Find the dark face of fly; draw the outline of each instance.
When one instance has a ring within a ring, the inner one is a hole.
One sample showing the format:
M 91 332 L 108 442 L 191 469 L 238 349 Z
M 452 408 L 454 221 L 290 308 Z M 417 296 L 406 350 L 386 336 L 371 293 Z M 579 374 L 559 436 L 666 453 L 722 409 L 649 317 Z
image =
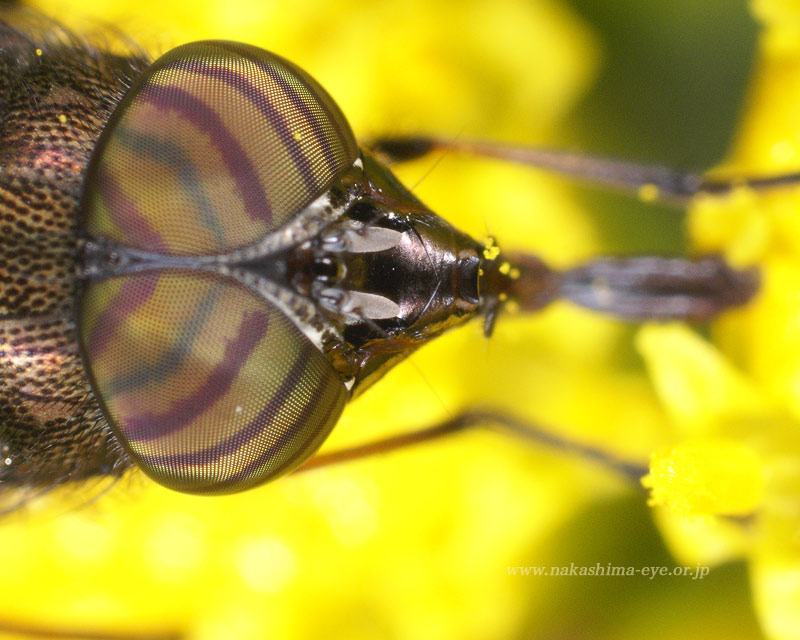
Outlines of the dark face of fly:
M 81 207 L 83 284 L 76 307 L 82 358 L 104 414 L 129 455 L 153 479 L 173 489 L 197 493 L 219 493 L 242 490 L 289 471 L 315 451 L 335 425 L 347 401 L 420 344 L 479 312 L 482 247 L 425 208 L 370 156 L 360 151 L 345 119 L 328 94 L 304 72 L 282 58 L 252 46 L 212 41 L 179 46 L 159 59 L 139 77 L 116 108 L 98 141 L 86 174 Z

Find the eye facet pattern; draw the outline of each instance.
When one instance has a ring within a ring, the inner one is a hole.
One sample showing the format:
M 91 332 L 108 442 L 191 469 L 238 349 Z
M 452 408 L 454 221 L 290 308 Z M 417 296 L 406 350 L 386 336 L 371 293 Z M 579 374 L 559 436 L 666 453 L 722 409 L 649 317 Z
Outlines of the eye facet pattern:
M 349 394 L 329 360 L 287 316 L 266 298 L 229 277 L 197 262 L 196 256 L 226 256 L 281 231 L 305 207 L 322 196 L 351 168 L 359 152 L 349 125 L 329 95 L 303 71 L 282 58 L 253 46 L 212 40 L 181 46 L 162 56 L 139 77 L 116 108 L 98 141 L 87 172 L 82 203 L 82 229 L 92 238 L 155 256 L 150 267 L 134 272 L 95 274 L 84 284 L 77 308 L 81 352 L 97 399 L 116 434 L 134 461 L 153 479 L 169 488 L 192 493 L 227 493 L 245 489 L 289 471 L 315 451 L 338 420 Z
M 280 57 L 253 46 L 223 41 L 206 41 L 179 46 L 158 59 L 135 83 L 116 109 L 100 139 L 87 174 L 83 206 L 83 228 L 94 237 L 107 239 L 124 246 L 166 255 L 218 255 L 248 246 L 284 226 L 297 212 L 323 194 L 353 163 L 359 151 L 348 123 L 327 92 L 306 73 Z
M 107 416 L 133 458 L 149 476 L 169 488 L 192 493 L 227 493 L 245 489 L 288 471 L 313 453 L 332 429 L 343 409 L 348 393 L 328 360 L 278 309 L 242 285 L 214 273 L 178 270 L 135 274 L 108 279 L 89 286 L 80 304 L 81 343 L 95 389 Z

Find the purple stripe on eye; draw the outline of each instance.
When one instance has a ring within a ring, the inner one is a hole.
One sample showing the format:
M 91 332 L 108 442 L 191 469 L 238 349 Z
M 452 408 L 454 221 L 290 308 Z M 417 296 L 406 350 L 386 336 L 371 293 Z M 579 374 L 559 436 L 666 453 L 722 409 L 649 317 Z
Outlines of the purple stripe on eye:
M 234 45 L 225 41 L 216 43 L 224 50 L 234 55 L 244 57 L 256 66 L 273 80 L 286 94 L 289 98 L 293 107 L 302 113 L 311 127 L 316 142 L 322 152 L 330 172 L 334 176 L 343 169 L 338 164 L 334 149 L 325 133 L 322 124 L 316 115 L 302 99 L 299 94 L 296 87 L 277 71 L 274 65 L 264 61 L 260 56 L 260 51 L 252 51 L 251 47 Z M 328 120 L 334 128 L 340 141 L 349 141 L 353 139 L 353 135 L 348 126 L 342 127 L 339 121 L 345 118 L 337 118 L 322 102 L 317 95 L 319 90 L 310 86 L 306 83 L 302 73 L 293 74 L 298 82 L 310 95 L 316 99 Z
M 245 314 L 235 338 L 227 341 L 221 361 L 210 371 L 203 383 L 190 395 L 180 400 L 170 409 L 164 413 L 158 414 L 150 412 L 121 420 L 119 426 L 125 438 L 132 442 L 148 442 L 171 434 L 183 429 L 227 394 L 245 363 L 267 333 L 269 316 L 266 312 L 254 311 Z
M 286 429 L 276 443 L 240 470 L 223 481 L 213 483 L 207 487 L 209 492 L 217 492 L 236 485 L 245 480 L 253 478 L 254 474 L 269 462 L 270 458 L 274 457 L 276 451 L 281 451 L 287 441 L 297 436 L 298 432 L 308 430 L 312 412 L 319 407 L 317 402 L 308 402 L 301 415 Z M 328 426 L 335 413 L 340 413 L 344 405 L 344 394 L 334 393 L 321 419 L 316 421 L 318 431 Z M 283 471 L 293 463 L 297 462 L 297 457 L 287 459 L 281 467 L 268 468 L 260 473 L 256 478 L 271 477 Z M 305 442 L 312 442 L 316 437 L 304 437 Z M 314 454 L 313 450 L 309 454 Z
M 255 85 L 243 74 L 225 67 L 198 65 L 195 60 L 184 61 L 178 60 L 168 65 L 165 69 L 187 70 L 195 74 L 215 79 L 223 82 L 235 89 L 247 99 L 268 121 L 275 130 L 283 146 L 291 158 L 298 171 L 309 194 L 317 196 L 317 191 L 322 185 L 317 184 L 315 173 L 287 125 L 282 113 L 269 102 L 269 95 Z
M 169 376 L 178 372 L 183 364 L 184 354 L 189 353 L 195 348 L 195 344 L 201 339 L 202 331 L 211 316 L 220 303 L 219 299 L 224 285 L 217 285 L 205 293 L 199 300 L 191 314 L 182 319 L 177 338 L 167 347 L 163 349 L 157 361 L 149 363 L 141 363 L 103 383 L 103 396 L 111 397 L 126 393 L 133 393 L 148 384 L 162 384 Z
M 202 101 L 183 89 L 173 85 L 159 86 L 147 85 L 137 98 L 163 111 L 176 111 L 198 129 L 209 136 L 213 145 L 235 182 L 242 199 L 245 210 L 251 219 L 272 223 L 272 210 L 264 192 L 259 176 L 249 157 L 233 134 L 229 131 L 216 112 Z
M 139 210 L 135 202 L 124 193 L 113 174 L 108 171 L 107 165 L 101 163 L 96 178 L 99 192 L 107 207 L 111 212 L 110 217 L 114 224 L 120 228 L 128 238 L 137 238 L 137 245 L 146 246 L 151 250 L 164 253 L 168 250 L 161 235 L 150 226 L 148 218 Z
M 117 337 L 117 331 L 121 324 L 128 319 L 154 295 L 158 281 L 158 277 L 150 278 L 133 278 L 124 282 L 116 294 L 105 304 L 93 323 L 91 332 L 86 340 L 87 353 L 91 360 L 95 361 L 102 356 L 103 352 L 113 339 Z
M 184 147 L 169 140 L 164 140 L 155 135 L 134 130 L 121 124 L 114 133 L 117 143 L 140 158 L 144 158 L 161 166 L 163 171 L 174 171 L 177 184 L 191 203 L 190 207 L 196 209 L 196 220 L 212 233 L 217 247 L 223 246 L 225 242 L 224 231 L 221 227 L 218 212 L 206 196 L 206 187 L 213 187 L 213 184 L 206 184 L 196 170 L 196 166 Z
M 291 391 L 299 384 L 308 364 L 308 351 L 304 350 L 302 356 L 298 358 L 284 378 L 277 390 L 273 393 L 268 403 L 259 411 L 255 417 L 237 431 L 218 443 L 197 451 L 162 455 L 141 455 L 142 460 L 153 466 L 167 466 L 178 469 L 193 466 L 211 464 L 245 447 L 258 437 L 275 417 L 282 406 L 291 395 Z
M 272 76 L 276 83 L 290 95 L 293 101 L 296 100 L 300 103 L 298 107 L 310 123 L 316 141 L 322 152 L 330 172 L 335 176 L 344 169 L 340 164 L 334 149 L 324 131 L 324 127 L 316 117 L 314 113 L 300 97 L 295 86 L 288 82 L 270 66 L 253 56 L 245 54 L 247 58 L 264 71 Z M 350 151 L 343 164 L 352 163 L 355 159 L 355 142 L 353 134 L 343 116 L 337 118 L 332 110 L 317 97 L 318 90 L 308 84 L 302 74 L 296 74 L 296 80 L 309 94 L 314 97 L 322 109 L 335 134 L 336 139 L 346 144 L 342 151 Z M 327 100 L 332 103 L 332 98 Z

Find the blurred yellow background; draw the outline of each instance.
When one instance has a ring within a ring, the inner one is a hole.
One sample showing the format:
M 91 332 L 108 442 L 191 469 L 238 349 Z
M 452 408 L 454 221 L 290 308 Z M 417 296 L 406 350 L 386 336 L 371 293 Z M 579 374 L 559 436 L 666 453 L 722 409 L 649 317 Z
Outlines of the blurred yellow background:
M 4 579 L 0 583 L 0 618 L 70 629 L 146 632 L 179 629 L 190 639 L 325 638 L 470 639 L 515 638 L 761 638 L 742 550 L 746 545 L 738 523 L 723 531 L 692 521 L 680 532 L 667 514 L 657 516 L 677 562 L 653 525 L 643 489 L 594 463 L 552 450 L 525 446 L 493 433 L 477 431 L 416 449 L 291 477 L 240 495 L 202 499 L 168 492 L 136 474 L 88 505 L 75 508 L 98 490 L 55 492 L 0 524 Z M 309 71 L 337 100 L 359 137 L 396 133 L 423 132 L 565 146 L 702 169 L 722 157 L 745 93 L 757 31 L 744 3 L 727 0 L 633 2 L 532 0 L 452 0 L 109 2 L 70 1 L 33 3 L 81 33 L 117 28 L 156 54 L 185 41 L 207 38 L 237 39 L 271 49 Z M 645 465 L 653 451 L 686 435 L 665 400 L 653 362 L 670 352 L 671 337 L 639 333 L 632 327 L 558 304 L 533 318 L 501 317 L 495 336 L 486 342 L 478 324 L 452 333 L 424 349 L 347 409 L 326 450 L 421 426 L 475 405 L 505 408 L 567 436 Z M 616 195 L 599 194 L 526 170 L 473 159 L 427 158 L 397 169 L 400 176 L 432 209 L 478 238 L 495 235 L 501 247 L 528 248 L 557 266 L 604 253 L 681 252 L 687 248 L 681 216 Z M 673 566 L 677 563 L 716 564 L 703 581 L 682 577 L 525 577 L 509 575 L 509 566 Z

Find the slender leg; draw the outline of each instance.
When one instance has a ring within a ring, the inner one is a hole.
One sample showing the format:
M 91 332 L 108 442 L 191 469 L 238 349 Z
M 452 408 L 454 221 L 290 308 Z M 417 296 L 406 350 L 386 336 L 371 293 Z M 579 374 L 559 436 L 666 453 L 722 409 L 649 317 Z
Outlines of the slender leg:
M 636 481 L 647 474 L 647 464 L 624 461 L 601 449 L 567 440 L 535 425 L 500 411 L 478 409 L 464 412 L 441 422 L 416 431 L 406 433 L 345 449 L 315 456 L 296 469 L 295 473 L 368 457 L 373 455 L 395 451 L 413 445 L 428 442 L 476 427 L 488 427 L 537 445 L 544 445 L 594 461 L 605 467 L 609 467 Z
M 760 190 L 786 186 L 800 186 L 800 171 L 772 176 L 739 176 L 727 178 L 706 177 L 699 173 L 672 169 L 664 166 L 649 165 L 578 153 L 496 143 L 420 136 L 378 138 L 366 145 L 387 162 L 411 160 L 438 150 L 489 157 L 548 170 L 582 180 L 639 194 L 643 199 L 652 200 L 662 199 L 680 203 L 699 193 L 720 194 L 742 187 Z

